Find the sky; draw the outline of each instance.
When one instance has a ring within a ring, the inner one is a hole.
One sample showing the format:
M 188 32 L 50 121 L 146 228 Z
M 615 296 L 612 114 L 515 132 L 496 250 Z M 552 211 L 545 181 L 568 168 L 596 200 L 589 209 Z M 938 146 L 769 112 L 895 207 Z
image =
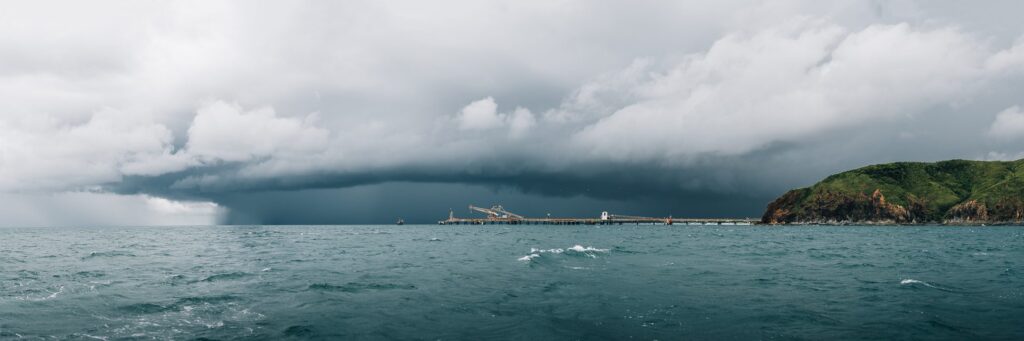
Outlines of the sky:
M 788 189 L 810 185 L 830 174 L 875 163 L 953 159 L 1008 160 L 1024 158 L 1024 5 L 1021 1 L 573 1 L 470 1 L 175 1 L 2 1 L 0 26 L 0 226 L 392 223 L 398 219 L 429 224 L 449 215 L 470 216 L 466 205 L 500 205 L 527 216 L 597 216 L 602 211 L 631 215 L 691 217 L 759 217 L 766 204 Z

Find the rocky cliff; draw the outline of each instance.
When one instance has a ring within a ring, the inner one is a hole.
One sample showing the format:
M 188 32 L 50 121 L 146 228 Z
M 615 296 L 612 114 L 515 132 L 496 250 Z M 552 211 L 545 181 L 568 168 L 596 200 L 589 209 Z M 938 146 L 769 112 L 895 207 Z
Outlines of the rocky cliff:
M 1021 224 L 1024 220 L 1024 160 L 1009 162 L 952 160 L 933 163 L 916 163 L 904 162 L 870 166 L 833 175 L 810 187 L 791 190 L 769 204 L 762 218 L 762 224 L 918 224 L 935 223 L 958 224 Z

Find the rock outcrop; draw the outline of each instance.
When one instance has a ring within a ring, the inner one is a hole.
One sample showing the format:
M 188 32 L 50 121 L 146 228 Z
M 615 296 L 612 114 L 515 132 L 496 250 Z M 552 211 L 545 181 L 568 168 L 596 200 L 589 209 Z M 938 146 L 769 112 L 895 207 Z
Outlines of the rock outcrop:
M 762 218 L 762 223 L 769 224 L 929 224 L 934 223 L 957 224 L 1021 224 L 1024 220 L 1024 160 L 1009 162 L 992 162 L 954 160 L 935 163 L 897 163 L 871 166 L 834 175 L 811 187 L 791 190 L 769 204 Z

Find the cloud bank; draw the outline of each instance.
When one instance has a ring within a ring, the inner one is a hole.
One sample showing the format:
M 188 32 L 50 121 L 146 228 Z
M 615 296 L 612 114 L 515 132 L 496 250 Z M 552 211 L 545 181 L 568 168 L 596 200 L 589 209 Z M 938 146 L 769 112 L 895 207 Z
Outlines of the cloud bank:
M 1020 96 L 1011 89 L 1024 84 L 1024 34 L 1014 18 L 997 15 L 1021 6 L 1009 1 L 979 11 L 968 4 L 933 2 L 835 2 L 694 3 L 616 2 L 601 6 L 571 0 L 531 4 L 500 2 L 446 4 L 352 2 L 272 3 L 259 8 L 241 3 L 133 4 L 108 13 L 106 5 L 88 6 L 76 15 L 65 14 L 66 30 L 42 27 L 34 19 L 49 14 L 46 4 L 20 5 L 3 18 L 11 21 L 0 41 L 0 89 L 9 99 L 0 104 L 0 188 L 9 202 L 40 195 L 140 196 L 167 201 L 166 207 L 190 207 L 212 219 L 225 214 L 202 207 L 258 211 L 258 205 L 239 201 L 238 193 L 283 193 L 399 182 L 463 184 L 505 188 L 540 197 L 645 200 L 662 203 L 656 210 L 671 210 L 674 202 L 716 197 L 726 208 L 731 197 L 746 215 L 750 201 L 765 200 L 790 187 L 806 185 L 831 172 L 875 162 L 1020 155 Z

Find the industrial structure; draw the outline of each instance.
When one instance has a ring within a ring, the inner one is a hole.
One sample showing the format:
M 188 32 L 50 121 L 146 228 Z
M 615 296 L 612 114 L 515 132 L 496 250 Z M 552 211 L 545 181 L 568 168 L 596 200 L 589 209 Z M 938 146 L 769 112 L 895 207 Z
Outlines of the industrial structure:
M 486 208 L 469 205 L 469 211 L 487 215 L 483 218 L 455 218 L 454 211 L 450 210 L 448 219 L 440 221 L 437 224 L 446 225 L 478 225 L 493 224 L 516 225 L 620 225 L 624 224 L 665 225 L 752 225 L 757 223 L 760 219 L 746 218 L 674 218 L 670 216 L 666 218 L 647 217 L 612 214 L 606 211 L 601 213 L 599 217 L 589 218 L 554 218 L 550 217 L 542 218 L 529 218 L 509 211 L 500 205 L 496 205 Z

